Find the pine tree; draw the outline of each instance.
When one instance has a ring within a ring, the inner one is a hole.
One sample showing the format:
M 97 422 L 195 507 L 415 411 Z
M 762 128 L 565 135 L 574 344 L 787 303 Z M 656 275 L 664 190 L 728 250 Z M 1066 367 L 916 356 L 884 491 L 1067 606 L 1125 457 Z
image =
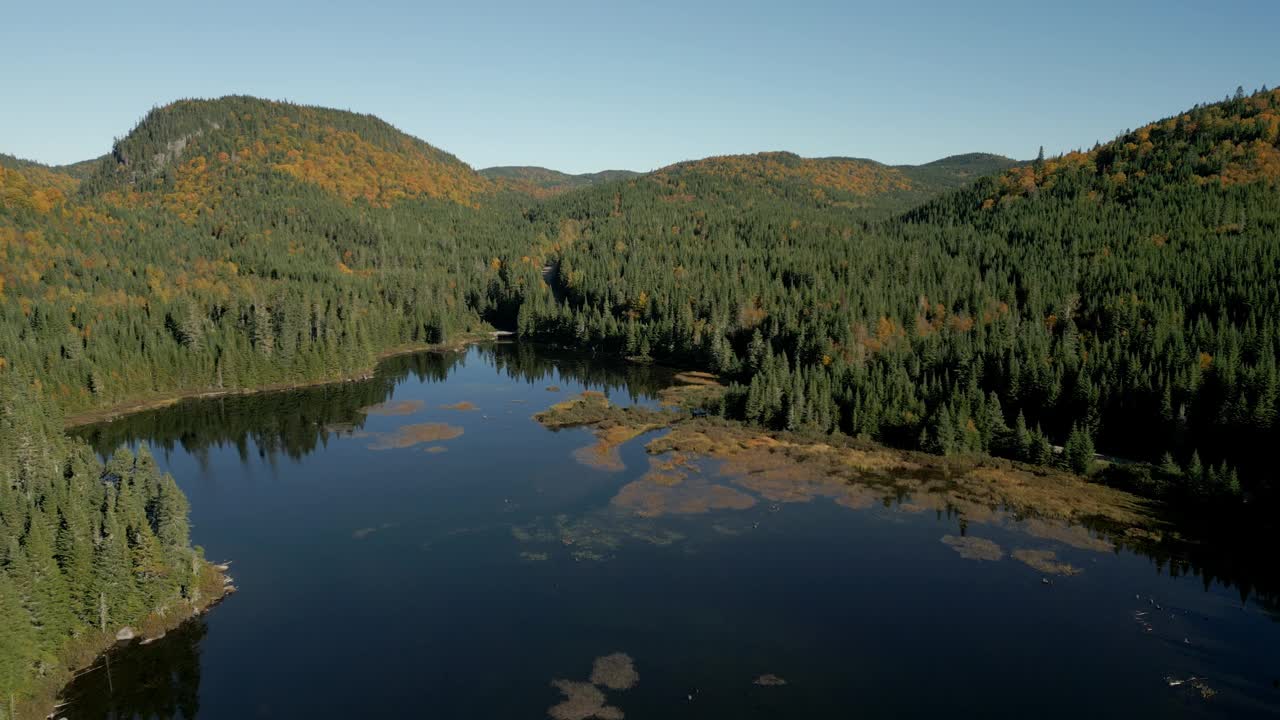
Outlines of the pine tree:
M 27 611 L 23 606 L 17 589 L 6 571 L 0 568 L 0 650 L 0 697 L 6 713 L 9 709 L 10 695 L 17 688 L 22 686 L 27 677 L 30 666 L 36 655 L 36 634 Z
M 1066 464 L 1069 469 L 1078 474 L 1087 475 L 1093 467 L 1095 450 L 1092 439 L 1088 431 L 1076 424 L 1072 429 L 1065 445 L 1063 453 Z
M 1028 429 L 1024 413 L 1020 409 L 1015 422 L 1013 434 L 1013 454 L 1016 459 L 1026 462 L 1032 461 L 1032 440 L 1031 435 Z

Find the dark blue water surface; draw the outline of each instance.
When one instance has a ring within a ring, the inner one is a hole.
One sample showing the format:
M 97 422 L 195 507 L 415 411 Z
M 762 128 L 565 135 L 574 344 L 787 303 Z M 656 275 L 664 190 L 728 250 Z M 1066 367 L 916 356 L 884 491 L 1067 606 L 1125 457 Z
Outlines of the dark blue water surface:
M 967 531 L 1003 546 L 1051 549 L 1083 573 L 1053 579 L 1007 556 L 998 561 L 965 560 L 939 538 L 961 533 L 957 519 L 934 511 L 908 513 L 895 502 L 855 511 L 825 499 L 777 504 L 762 498 L 750 509 L 643 518 L 610 502 L 619 489 L 649 470 L 645 436 L 621 446 L 622 470 L 583 465 L 573 453 L 594 441 L 589 430 L 548 431 L 530 418 L 534 412 L 588 388 L 605 391 L 616 404 L 652 404 L 667 374 L 499 344 L 456 355 L 428 354 L 391 359 L 372 380 L 284 393 L 185 403 L 81 431 L 102 450 L 145 441 L 190 498 L 194 539 L 212 560 L 230 560 L 238 594 L 160 641 L 117 649 L 68 689 L 65 717 L 304 717 L 541 718 L 562 698 L 552 679 L 586 680 L 596 657 L 624 651 L 640 675 L 636 687 L 605 694 L 629 718 L 1125 717 L 1275 717 L 1280 710 L 1280 622 L 1257 596 L 1195 574 L 1170 575 L 1166 563 L 1125 550 L 1099 553 L 1017 533 L 1010 525 L 971 525 Z M 438 423 L 419 432 L 444 439 L 409 444 L 402 427 Z M 753 682 L 768 672 L 787 684 L 766 687 Z M 698 464 L 714 478 L 714 461 Z M 443 408 L 464 401 L 475 410 Z

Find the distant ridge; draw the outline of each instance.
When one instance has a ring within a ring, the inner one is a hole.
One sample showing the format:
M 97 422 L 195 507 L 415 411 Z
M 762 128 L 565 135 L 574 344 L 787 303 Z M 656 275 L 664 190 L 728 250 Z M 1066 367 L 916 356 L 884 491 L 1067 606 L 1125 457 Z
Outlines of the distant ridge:
M 481 175 L 495 182 L 500 188 L 523 194 L 538 199 L 544 199 L 584 187 L 619 180 L 623 180 L 638 176 L 640 173 L 627 170 L 610 170 L 575 175 L 537 166 L 498 166 L 479 170 Z
M 805 158 L 790 152 L 775 151 L 751 154 L 718 156 L 678 163 L 661 169 L 651 175 L 655 180 L 668 184 L 680 192 L 700 197 L 710 193 L 724 195 L 729 187 L 749 187 L 774 195 L 821 206 L 836 206 L 860 209 L 872 215 L 882 215 L 905 210 L 949 190 L 961 187 L 981 176 L 993 174 L 1018 165 L 1018 161 L 992 154 L 976 153 L 952 156 L 919 166 L 906 165 L 890 166 L 870 159 L 843 157 Z

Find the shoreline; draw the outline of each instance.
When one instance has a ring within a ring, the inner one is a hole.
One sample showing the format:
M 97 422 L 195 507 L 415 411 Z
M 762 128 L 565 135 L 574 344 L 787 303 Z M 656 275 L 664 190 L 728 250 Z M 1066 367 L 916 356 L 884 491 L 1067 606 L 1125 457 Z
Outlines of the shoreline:
M 367 380 L 373 377 L 379 363 L 391 357 L 426 352 L 458 352 L 472 345 L 509 336 L 509 331 L 493 331 L 482 335 L 467 334 L 454 341 L 436 344 L 419 344 L 400 346 L 379 352 L 375 357 L 373 366 L 359 372 L 338 377 L 236 388 L 209 388 L 167 392 L 152 398 L 122 402 L 103 408 L 88 410 L 66 415 L 63 424 L 65 430 L 101 423 L 111 422 L 131 415 L 172 406 L 186 400 L 200 400 L 278 392 Z
M 63 695 L 76 678 L 95 669 L 103 658 L 115 648 L 135 643 L 147 644 L 161 640 L 170 632 L 184 624 L 207 613 L 238 591 L 227 571 L 227 563 L 216 564 L 204 560 L 204 575 L 199 586 L 207 592 L 211 586 L 216 590 L 194 603 L 179 604 L 180 613 L 171 613 L 172 608 L 166 608 L 166 614 L 160 615 L 154 613 L 143 619 L 138 628 L 127 626 L 89 636 L 83 645 L 70 649 L 69 656 L 60 667 L 61 672 L 49 675 L 45 682 L 38 686 L 29 698 L 17 705 L 18 717 L 60 717 L 63 710 L 71 705 Z M 117 633 L 127 627 L 135 633 L 129 640 L 120 640 Z

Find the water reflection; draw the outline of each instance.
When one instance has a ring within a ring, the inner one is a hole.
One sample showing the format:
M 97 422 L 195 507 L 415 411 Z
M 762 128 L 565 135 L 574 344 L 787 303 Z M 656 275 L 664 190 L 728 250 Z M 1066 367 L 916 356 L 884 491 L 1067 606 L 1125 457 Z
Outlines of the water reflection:
M 941 697 L 975 687 L 1033 696 L 1036 678 L 1023 678 L 1019 687 L 989 687 L 1014 647 L 1043 665 L 1055 684 L 1097 679 L 1070 669 L 1106 643 L 1146 673 L 1155 653 L 1178 660 L 1158 672 L 1202 672 L 1182 659 L 1185 620 L 1151 616 L 1145 633 L 1136 621 L 1153 593 L 1199 594 L 1194 585 L 1149 583 L 1142 596 L 1115 592 L 1116 583 L 1147 583 L 1153 577 L 1130 552 L 1142 552 L 1161 576 L 1196 575 L 1208 591 L 1234 587 L 1243 600 L 1275 611 L 1276 568 L 1266 545 L 1247 541 L 1138 546 L 975 505 L 959 508 L 913 491 L 892 495 L 795 466 L 770 448 L 723 464 L 695 453 L 646 454 L 639 440 L 619 444 L 621 471 L 609 475 L 574 463 L 572 449 L 592 436 L 574 429 L 557 436 L 526 420 L 531 413 L 584 388 L 609 392 L 618 404 L 654 402 L 672 372 L 524 345 L 492 345 L 457 354 L 428 353 L 390 358 L 369 379 L 296 391 L 188 402 L 77 431 L 102 453 L 139 440 L 239 476 L 246 466 L 330 450 L 296 469 L 283 462 L 279 482 L 190 484 L 201 540 L 218 557 L 233 557 L 251 590 L 217 612 L 210 642 L 204 620 L 193 621 L 155 644 L 124 648 L 78 679 L 68 692 L 67 718 L 194 717 L 199 708 L 203 651 L 205 716 L 240 717 L 274 698 L 288 697 L 292 716 L 370 715 L 429 707 L 442 716 L 499 716 L 466 706 L 479 694 L 514 718 L 573 701 L 546 685 L 551 677 L 581 682 L 590 658 L 622 648 L 635 656 L 647 680 L 624 697 L 628 716 L 690 717 L 663 704 L 683 680 L 662 669 L 731 666 L 735 656 L 760 652 L 756 665 L 696 681 L 701 688 L 723 681 L 722 708 L 746 697 L 734 717 L 760 717 L 760 703 L 786 692 L 813 704 L 784 715 L 841 716 L 856 700 L 840 694 L 850 653 L 875 660 L 863 670 L 869 684 L 904 683 L 885 697 L 911 695 L 913 659 L 971 647 L 990 675 L 976 677 L 959 669 Z M 1215 687 L 1229 693 L 1228 671 L 1244 678 L 1235 696 L 1258 697 L 1258 659 L 1273 660 L 1274 651 L 1238 648 L 1249 633 L 1265 638 L 1235 607 L 1203 623 L 1202 637 L 1214 643 Z M 1042 589 L 1039 574 L 1012 560 L 1028 538 L 1063 557 L 1025 556 L 1042 564 L 1071 561 L 1086 572 Z M 1127 710 L 1144 708 L 1164 687 L 1156 674 L 1154 688 L 1120 683 L 1091 691 L 1124 695 Z M 336 607 L 361 637 L 315 639 Z M 868 454 L 858 468 L 910 477 L 924 469 L 876 465 Z M 977 586 L 993 589 L 945 611 L 930 598 L 946 594 L 949 603 Z M 470 686 L 493 679 L 505 692 L 461 692 L 463 678 Z M 1030 636 L 1073 624 L 1069 634 Z M 564 670 L 544 672 L 558 652 Z M 315 687 L 329 688 L 335 697 L 318 699 Z M 404 450 L 414 440 L 442 442 Z M 878 636 L 897 625 L 919 628 Z M 543 391 L 563 383 L 565 396 Z M 950 637 L 941 649 L 927 638 Z
M 469 354 L 453 352 L 428 353 L 394 356 L 383 361 L 371 378 L 279 392 L 186 400 L 170 407 L 142 412 L 115 421 L 71 430 L 106 458 L 119 446 L 144 440 L 155 450 L 171 451 L 178 447 L 203 461 L 211 447 L 235 446 L 244 462 L 250 460 L 251 448 L 264 459 L 282 456 L 297 460 L 323 447 L 335 433 L 362 429 L 369 409 L 384 404 L 397 386 L 411 377 L 420 383 L 442 382 L 467 361 Z M 477 346 L 469 356 L 491 365 L 504 377 L 530 384 L 550 383 L 566 379 L 635 401 L 655 399 L 657 391 L 668 384 L 671 371 L 662 368 L 622 363 L 606 358 L 557 351 L 527 344 L 499 343 Z
M 468 353 L 432 352 L 394 356 L 381 362 L 371 378 L 289 391 L 184 401 L 174 406 L 143 412 L 114 421 L 72 430 L 107 458 L 118 446 L 145 441 L 155 450 L 172 451 L 178 447 L 204 463 L 211 448 L 235 446 L 243 463 L 253 455 L 270 460 L 282 456 L 297 460 L 322 448 L 337 434 L 359 434 L 370 414 L 397 414 L 422 407 L 419 400 L 384 405 L 397 387 L 411 377 L 419 383 L 442 383 L 469 361 L 489 365 L 501 376 L 524 384 L 552 386 L 558 382 L 574 382 L 634 403 L 651 401 L 672 382 L 673 370 L 524 343 L 493 343 L 473 347 Z M 1259 538 L 1245 529 L 1234 528 L 1199 542 L 1145 543 L 1121 542 L 1120 546 L 1147 556 L 1157 572 L 1175 578 L 1189 575 L 1198 577 L 1207 591 L 1216 584 L 1237 589 L 1243 603 L 1252 599 L 1280 621 L 1280 564 L 1274 563 L 1269 538 Z M 730 464 L 724 474 L 744 476 L 744 485 L 771 500 L 786 499 L 825 481 L 823 477 L 790 473 L 768 488 L 769 473 L 742 474 Z M 869 506 L 877 496 L 865 487 L 835 483 L 837 502 L 855 508 Z M 399 440 L 371 433 L 375 442 L 395 444 Z M 912 506 L 912 497 L 897 498 L 909 510 Z M 961 520 L 963 529 L 974 516 L 970 510 Z M 427 450 L 438 453 L 448 448 L 435 446 Z
M 120 651 L 106 653 L 92 669 L 80 675 L 73 683 L 64 699 L 68 704 L 65 715 L 76 720 L 103 720 L 119 718 L 195 718 L 199 709 L 200 663 L 200 647 L 208 629 L 203 619 L 196 618 L 178 627 L 161 640 L 144 645 L 136 643 L 122 650 L 128 655 L 124 662 L 114 661 Z

